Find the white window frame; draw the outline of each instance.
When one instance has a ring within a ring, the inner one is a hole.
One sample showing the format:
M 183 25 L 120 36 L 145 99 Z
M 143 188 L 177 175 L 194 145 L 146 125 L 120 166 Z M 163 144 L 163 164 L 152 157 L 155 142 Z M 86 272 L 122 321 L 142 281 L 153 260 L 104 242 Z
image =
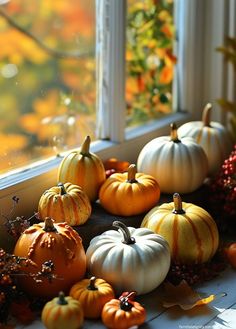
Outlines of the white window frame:
M 97 60 L 101 65 L 97 75 L 100 92 L 98 96 L 98 134 L 101 139 L 91 144 L 91 150 L 104 160 L 110 157 L 115 157 L 135 163 L 139 152 L 146 142 L 155 137 L 168 134 L 170 123 L 174 121 L 179 125 L 187 121 L 200 119 L 201 109 L 206 102 L 212 102 L 215 106 L 214 118 L 222 120 L 221 112 L 215 103 L 215 99 L 220 97 L 226 92 L 224 87 L 225 75 L 223 76 L 224 65 L 222 55 L 214 51 L 217 46 L 222 45 L 229 25 L 229 15 L 232 21 L 229 29 L 235 28 L 235 14 L 233 18 L 229 14 L 235 0 L 224 1 L 220 0 L 177 0 L 176 10 L 179 14 L 179 19 L 177 23 L 177 33 L 179 40 L 184 40 L 178 44 L 177 56 L 178 60 L 177 71 L 177 79 L 181 86 L 175 106 L 179 110 L 160 120 L 148 123 L 138 128 L 125 130 L 125 101 L 124 97 L 125 79 L 125 36 L 125 26 L 126 0 L 97 0 L 97 10 L 105 14 L 99 16 L 97 39 L 99 43 L 97 55 Z M 18 214 L 28 216 L 37 210 L 38 201 L 43 191 L 57 183 L 57 169 L 63 155 L 36 163 L 30 167 L 24 168 L 5 177 L 0 177 L 0 209 L 3 214 L 11 207 L 11 198 L 15 195 L 20 198 Z

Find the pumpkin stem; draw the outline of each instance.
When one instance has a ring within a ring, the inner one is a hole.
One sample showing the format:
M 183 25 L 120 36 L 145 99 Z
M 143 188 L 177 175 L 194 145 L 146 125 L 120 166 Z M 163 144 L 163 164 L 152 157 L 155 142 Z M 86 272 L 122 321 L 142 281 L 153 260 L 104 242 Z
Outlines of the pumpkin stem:
M 126 182 L 132 183 L 136 183 L 137 181 L 135 177 L 137 172 L 137 169 L 135 164 L 131 164 L 128 168 L 128 174 Z
M 90 154 L 89 149 L 90 151 L 90 146 L 91 140 L 90 136 L 86 136 L 86 137 L 81 147 L 80 154 L 87 156 Z
M 133 306 L 132 302 L 134 299 L 136 295 L 136 292 L 131 292 L 126 295 L 127 296 L 122 296 L 119 298 L 120 302 L 120 309 L 124 310 L 125 311 L 130 311 Z
M 209 127 L 211 126 L 210 123 L 210 117 L 211 113 L 212 105 L 211 103 L 207 103 L 204 108 L 203 111 L 202 118 L 203 126 Z
M 170 126 L 171 129 L 170 134 L 171 141 L 176 142 L 174 143 L 178 143 L 181 142 L 179 138 L 178 137 L 177 131 L 177 127 L 176 123 L 172 123 Z
M 87 287 L 88 290 L 94 290 L 92 291 L 97 290 L 99 289 L 95 286 L 96 277 L 94 276 L 90 278 L 90 281 L 88 286 Z
M 132 236 L 131 238 L 130 232 L 126 225 L 123 223 L 119 221 L 114 221 L 112 225 L 117 228 L 122 232 L 124 239 L 125 240 L 121 242 L 129 245 L 130 244 L 134 244 L 136 242 L 134 238 Z
M 63 183 L 59 182 L 58 185 L 59 188 L 60 186 L 60 195 L 64 195 L 67 194 L 65 187 Z
M 45 224 L 43 230 L 46 232 L 53 232 L 57 231 L 57 230 L 54 225 L 53 222 L 53 220 L 49 217 L 45 217 L 44 224 Z
M 68 303 L 65 298 L 65 296 L 64 292 L 60 291 L 58 297 L 58 299 L 57 304 L 62 305 L 67 305 Z
M 173 198 L 174 204 L 174 208 L 173 213 L 176 214 L 184 214 L 185 212 L 182 208 L 182 201 L 180 195 L 178 193 L 174 193 Z

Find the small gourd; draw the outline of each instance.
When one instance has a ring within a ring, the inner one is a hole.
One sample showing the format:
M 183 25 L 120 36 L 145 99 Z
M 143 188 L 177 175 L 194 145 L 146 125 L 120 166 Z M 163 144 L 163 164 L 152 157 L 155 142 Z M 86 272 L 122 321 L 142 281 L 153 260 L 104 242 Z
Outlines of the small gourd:
M 85 318 L 90 318 L 95 319 L 100 317 L 104 305 L 109 301 L 115 297 L 113 289 L 111 285 L 104 280 L 99 278 L 92 277 L 89 279 L 84 279 L 78 282 L 71 287 L 69 295 L 80 302 L 83 308 Z
M 88 219 L 91 214 L 92 207 L 89 199 L 85 192 L 81 188 L 80 186 L 69 183 L 58 183 L 57 186 L 52 187 L 44 192 L 40 198 L 38 206 L 38 211 L 41 218 L 49 217 L 53 218 L 55 222 L 66 222 L 72 226 L 84 224 Z
M 101 204 L 105 210 L 114 215 L 127 216 L 137 215 L 148 211 L 158 203 L 160 196 L 160 189 L 158 183 L 155 178 L 149 175 L 141 173 L 137 173 L 136 165 L 132 163 L 129 167 L 127 172 L 121 173 L 115 173 L 108 177 L 101 187 L 99 193 L 99 199 Z
M 179 127 L 178 133 L 181 138 L 186 137 L 192 137 L 204 150 L 208 158 L 209 170 L 208 172 L 209 176 L 214 176 L 219 170 L 225 159 L 226 159 L 233 147 L 233 143 L 229 131 L 220 122 L 211 121 L 210 117 L 212 108 L 212 104 L 207 103 L 203 110 L 202 117 L 202 121 L 191 121 L 186 123 Z
M 28 265 L 25 269 L 26 272 L 34 274 L 40 272 L 44 263 L 50 260 L 53 264 L 53 271 L 52 273 L 55 277 L 51 281 L 46 278 L 41 280 L 43 282 L 35 282 L 31 276 L 18 276 L 19 283 L 22 289 L 29 294 L 41 297 L 53 297 L 61 291 L 67 293 L 72 285 L 84 277 L 86 269 L 86 257 L 84 248 L 82 244 L 82 240 L 78 233 L 70 226 L 66 223 L 53 223 L 52 218 L 45 218 L 44 222 L 37 224 L 31 226 L 23 232 L 17 241 L 14 250 L 14 255 L 28 258 L 32 264 Z
M 150 292 L 162 283 L 166 276 L 170 266 L 170 253 L 168 244 L 163 237 L 153 232 L 149 229 L 128 227 L 123 223 L 119 221 L 113 221 L 113 227 L 118 228 L 118 231 L 114 230 L 109 230 L 92 239 L 86 252 L 87 262 L 87 268 L 91 275 L 102 278 L 106 281 L 111 284 L 116 293 L 120 293 L 124 291 L 135 291 L 139 294 L 144 294 Z
M 102 160 L 94 153 L 90 152 L 90 143 L 91 141 L 90 136 L 86 136 L 84 141 L 79 150 L 75 150 L 70 152 L 65 156 L 60 164 L 58 171 L 58 182 L 69 182 L 73 184 L 78 185 L 83 189 L 88 196 L 91 202 L 96 201 L 98 197 L 98 193 L 101 185 L 102 185 L 106 178 L 106 174 L 104 166 Z
M 113 299 L 106 303 L 103 308 L 102 313 L 102 321 L 104 325 L 108 328 L 113 329 L 127 329 L 135 326 L 139 326 L 145 322 L 146 316 L 146 310 L 141 304 L 134 300 L 136 293 L 131 291 L 130 293 L 126 293 L 122 294 L 119 299 Z
M 211 259 L 217 250 L 219 242 L 219 233 L 215 221 L 207 211 L 200 207 L 191 203 L 182 202 L 180 195 L 176 192 L 173 196 L 173 202 L 168 203 L 164 203 L 159 206 L 155 207 L 146 214 L 141 224 L 141 227 L 148 228 L 164 237 L 168 242 L 170 247 L 172 259 L 175 262 L 186 264 L 187 263 L 204 263 Z
M 208 167 L 208 161 L 205 153 L 202 147 L 196 143 L 196 142 L 193 138 L 187 137 L 180 139 L 177 134 L 177 128 L 175 124 L 172 124 L 170 136 L 163 136 L 155 138 L 146 144 L 138 155 L 137 165 L 138 171 L 151 175 L 158 181 L 162 193 L 173 193 L 177 191 L 180 193 L 189 193 L 194 191 L 202 185 L 207 175 Z
M 76 300 L 70 296 L 65 296 L 63 292 L 59 292 L 59 295 L 46 303 L 43 308 L 41 315 L 42 322 L 47 329 L 77 329 L 82 327 L 84 320 L 83 310 L 81 304 Z

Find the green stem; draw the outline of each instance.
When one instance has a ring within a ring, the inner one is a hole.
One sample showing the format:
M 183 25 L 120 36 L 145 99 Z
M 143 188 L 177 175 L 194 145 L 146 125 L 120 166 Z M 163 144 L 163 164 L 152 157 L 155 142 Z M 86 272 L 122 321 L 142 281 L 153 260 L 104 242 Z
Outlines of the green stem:
M 60 186 L 60 195 L 64 195 L 67 194 L 65 187 L 63 183 L 59 182 L 58 185 L 59 188 Z
M 62 305 L 67 305 L 68 303 L 65 298 L 65 296 L 63 292 L 61 292 L 63 291 L 59 292 L 57 304 Z
M 136 242 L 134 238 L 132 236 L 131 238 L 130 232 L 126 225 L 123 223 L 119 221 L 114 221 L 112 225 L 117 228 L 122 232 L 124 239 L 122 242 L 128 245 L 130 244 L 134 244 Z

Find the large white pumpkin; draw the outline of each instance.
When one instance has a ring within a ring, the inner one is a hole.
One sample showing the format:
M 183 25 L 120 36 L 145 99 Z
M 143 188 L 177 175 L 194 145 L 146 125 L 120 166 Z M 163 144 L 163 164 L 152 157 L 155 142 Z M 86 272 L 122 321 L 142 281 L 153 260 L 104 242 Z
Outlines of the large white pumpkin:
M 221 124 L 210 120 L 210 117 L 212 106 L 209 102 L 205 107 L 203 111 L 202 117 L 202 121 L 194 121 L 188 122 L 179 127 L 178 132 L 179 138 L 186 137 L 190 137 L 194 138 L 197 143 L 202 146 L 208 158 L 209 168 L 209 176 L 215 175 L 219 170 L 225 159 L 226 159 L 233 147 L 233 144 L 229 133 L 227 129 Z
M 177 133 L 177 128 L 175 124 L 171 124 L 171 132 L 170 136 L 163 136 L 155 138 L 146 144 L 138 155 L 137 165 L 138 171 L 151 175 L 158 181 L 162 193 L 175 193 L 176 191 L 183 194 L 193 192 L 202 185 L 204 180 L 206 177 L 208 169 L 208 161 L 205 153 L 202 147 L 196 143 L 194 139 L 189 137 L 179 139 Z
M 168 272 L 170 265 L 170 250 L 167 241 L 161 236 L 146 228 L 140 228 L 136 229 L 132 227 L 127 227 L 119 221 L 115 221 L 112 225 L 120 229 L 118 231 L 114 230 L 109 230 L 98 236 L 94 237 L 91 241 L 86 253 L 88 270 L 91 275 L 102 278 L 112 285 L 117 294 L 126 291 L 135 291 L 139 294 L 144 294 L 150 292 L 162 283 Z

